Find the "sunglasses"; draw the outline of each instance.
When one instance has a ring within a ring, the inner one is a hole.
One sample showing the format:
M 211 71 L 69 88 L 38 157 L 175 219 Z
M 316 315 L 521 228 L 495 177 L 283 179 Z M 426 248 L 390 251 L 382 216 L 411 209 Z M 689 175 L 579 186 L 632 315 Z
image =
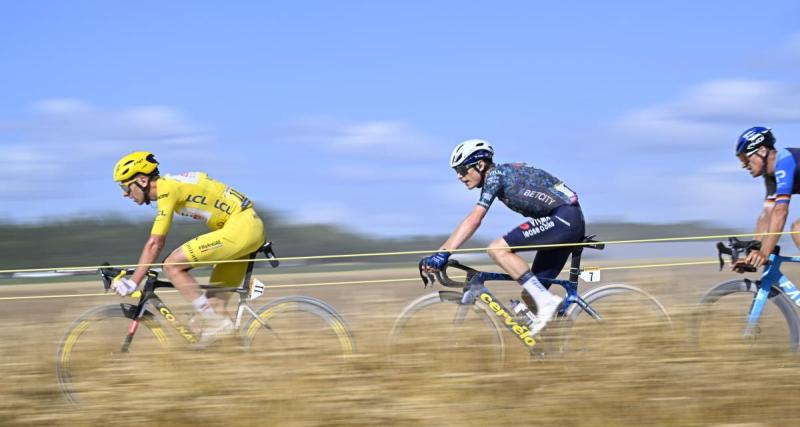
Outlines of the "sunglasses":
M 754 152 L 747 154 L 740 155 L 739 157 L 740 163 L 741 161 L 742 168 L 746 168 L 749 164 L 750 162 L 750 158 L 758 152 Z
M 130 194 L 131 190 L 131 185 L 136 181 L 131 180 L 131 181 L 126 182 L 122 183 L 124 182 L 119 183 L 120 187 L 122 190 L 126 195 Z
M 466 176 L 469 171 L 469 169 L 473 168 L 477 163 L 472 163 L 470 164 L 464 164 L 457 166 L 453 168 L 458 175 L 462 176 Z

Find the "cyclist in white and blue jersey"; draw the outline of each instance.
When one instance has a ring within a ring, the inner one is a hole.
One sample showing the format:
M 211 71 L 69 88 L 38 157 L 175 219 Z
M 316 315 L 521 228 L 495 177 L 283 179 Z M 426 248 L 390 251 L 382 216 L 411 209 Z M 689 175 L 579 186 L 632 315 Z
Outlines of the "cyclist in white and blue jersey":
M 778 233 L 783 232 L 788 216 L 791 195 L 800 193 L 800 171 L 797 166 L 800 162 L 800 148 L 775 148 L 776 140 L 771 129 L 759 126 L 745 130 L 737 140 L 736 154 L 742 163 L 742 167 L 748 170 L 752 177 L 763 177 L 766 189 L 766 194 L 762 212 L 758 218 L 755 233 Z M 760 251 L 751 251 L 746 258 L 733 266 L 736 271 L 743 272 L 742 266 L 751 265 L 758 268 L 762 266 L 774 249 L 781 235 L 776 234 L 755 237 L 762 242 Z M 800 221 L 795 221 L 792 226 L 792 231 L 800 231 Z M 800 248 L 800 236 L 793 234 L 792 237 L 796 245 Z
M 490 244 L 488 253 L 499 266 L 522 285 L 524 289 L 534 300 L 538 309 L 536 322 L 528 326 L 534 334 L 538 333 L 553 316 L 561 302 L 562 298 L 549 292 L 540 279 L 555 279 L 565 264 L 573 247 L 560 247 L 538 250 L 532 267 L 515 252 L 535 249 L 519 247 L 581 242 L 585 235 L 585 222 L 576 194 L 561 181 L 546 171 L 521 163 L 495 164 L 493 160 L 494 149 L 485 140 L 473 139 L 460 143 L 452 153 L 450 165 L 455 171 L 459 179 L 468 189 L 481 188 L 481 194 L 477 204 L 434 255 L 424 258 L 421 265 L 429 271 L 439 270 L 444 267 L 451 253 L 469 239 L 477 229 L 494 200 L 499 200 L 512 210 L 530 219 L 510 231 Z

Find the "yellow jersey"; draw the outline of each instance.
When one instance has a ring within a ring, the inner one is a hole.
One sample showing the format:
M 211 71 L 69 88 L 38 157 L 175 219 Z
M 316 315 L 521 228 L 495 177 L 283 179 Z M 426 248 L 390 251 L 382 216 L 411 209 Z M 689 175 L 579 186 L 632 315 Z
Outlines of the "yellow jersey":
M 205 172 L 190 172 L 177 175 L 166 175 L 157 179 L 157 207 L 158 211 L 151 230 L 151 234 L 158 235 L 166 235 L 169 231 L 174 213 L 205 221 L 210 230 L 217 230 L 223 227 L 231 216 L 253 206 L 252 202 L 243 194 L 221 182 L 209 178 Z

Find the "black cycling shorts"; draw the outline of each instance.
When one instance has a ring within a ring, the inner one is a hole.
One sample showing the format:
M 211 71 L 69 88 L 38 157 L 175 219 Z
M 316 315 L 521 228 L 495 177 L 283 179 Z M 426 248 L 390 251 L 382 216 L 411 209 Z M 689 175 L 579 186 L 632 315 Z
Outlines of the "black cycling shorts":
M 550 279 L 556 278 L 564 266 L 570 254 L 576 248 L 572 246 L 540 249 L 532 248 L 513 249 L 517 246 L 523 246 L 582 242 L 585 236 L 585 223 L 580 205 L 563 205 L 555 209 L 547 216 L 532 219 L 520 225 L 502 237 L 511 248 L 513 252 L 529 250 L 537 250 L 531 270 L 537 278 L 541 279 L 545 278 Z

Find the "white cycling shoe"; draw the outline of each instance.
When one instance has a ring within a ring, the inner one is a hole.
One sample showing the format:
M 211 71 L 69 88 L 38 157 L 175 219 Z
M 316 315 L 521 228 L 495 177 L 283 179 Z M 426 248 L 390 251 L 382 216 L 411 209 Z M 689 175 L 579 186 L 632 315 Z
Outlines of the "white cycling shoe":
M 555 315 L 563 299 L 562 297 L 551 294 L 547 301 L 538 306 L 538 311 L 536 315 L 536 319 L 530 327 L 531 335 L 537 335 Z
M 223 337 L 229 336 L 235 334 L 235 325 L 228 317 L 220 316 L 219 317 L 207 319 L 201 333 L 199 343 L 202 346 L 206 346 Z

